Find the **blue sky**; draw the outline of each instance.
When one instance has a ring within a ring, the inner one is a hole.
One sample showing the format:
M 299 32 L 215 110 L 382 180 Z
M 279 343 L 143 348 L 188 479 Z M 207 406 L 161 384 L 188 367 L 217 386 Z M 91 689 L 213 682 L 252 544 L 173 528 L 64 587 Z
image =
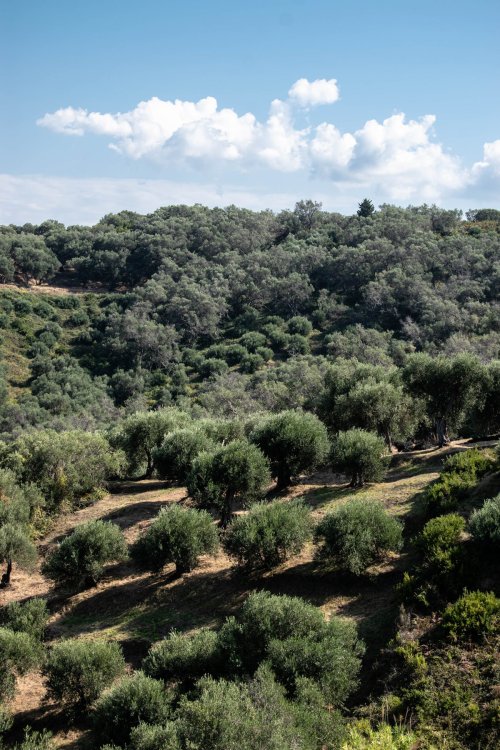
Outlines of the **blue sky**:
M 56 218 L 67 223 L 90 223 L 109 211 L 129 208 L 146 212 L 169 202 L 246 205 L 255 208 L 292 206 L 297 199 L 313 197 L 329 209 L 351 212 L 366 194 L 377 203 L 415 204 L 432 201 L 452 208 L 500 205 L 500 3 L 487 0 L 468 2 L 441 0 L 413 2 L 391 0 L 347 2 L 262 0 L 247 2 L 179 0 L 85 0 L 18 0 L 2 6 L 0 21 L 1 78 L 0 222 L 21 222 Z

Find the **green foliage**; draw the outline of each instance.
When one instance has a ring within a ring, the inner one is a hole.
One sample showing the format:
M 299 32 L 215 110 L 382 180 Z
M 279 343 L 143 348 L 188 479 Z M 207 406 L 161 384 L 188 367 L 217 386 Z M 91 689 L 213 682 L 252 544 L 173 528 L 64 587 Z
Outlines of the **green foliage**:
M 426 607 L 436 604 L 442 604 L 443 597 L 448 597 L 461 589 L 463 558 L 463 550 L 461 540 L 465 527 L 464 519 L 456 514 L 449 514 L 434 518 L 427 522 L 422 531 L 415 539 L 415 544 L 419 557 L 417 565 L 411 574 L 405 573 L 400 589 L 401 594 L 406 601 L 415 601 Z
M 128 744 L 132 730 L 142 722 L 149 724 L 162 724 L 168 717 L 170 712 L 169 697 L 165 690 L 162 682 L 148 677 L 140 672 L 136 672 L 131 676 L 125 678 L 101 697 L 94 710 L 94 732 L 100 743 L 113 743 L 120 747 L 124 747 Z
M 188 572 L 198 565 L 200 554 L 214 554 L 218 547 L 218 534 L 211 517 L 207 511 L 183 508 L 177 505 L 172 505 L 161 510 L 151 525 L 132 547 L 131 552 L 132 557 L 141 565 L 153 571 L 159 571 L 168 563 L 174 562 L 178 574 Z
M 58 584 L 66 584 L 76 587 L 87 587 L 95 584 L 103 574 L 107 563 L 124 560 L 127 556 L 127 546 L 123 535 L 119 527 L 112 523 L 96 519 L 77 526 L 73 532 L 63 540 L 49 556 L 42 567 L 42 572 Z
M 473 539 L 481 545 L 484 545 L 493 551 L 500 549 L 500 494 L 494 498 L 486 500 L 482 507 L 474 512 L 471 517 L 469 524 L 469 528 Z
M 265 591 L 251 594 L 245 602 L 236 620 L 229 617 L 219 632 L 219 642 L 224 664 L 230 672 L 253 673 L 264 660 L 270 661 L 277 676 L 294 696 L 299 690 L 301 678 L 308 678 L 320 689 L 328 692 L 342 702 L 355 687 L 363 648 L 357 639 L 355 627 L 333 617 L 327 624 L 319 610 L 297 597 L 274 596 Z
M 221 513 L 221 525 L 226 526 L 230 519 L 235 501 L 237 500 L 248 503 L 262 496 L 269 479 L 268 465 L 264 456 L 258 448 L 244 440 L 235 440 L 210 453 L 202 453 L 194 461 L 187 483 L 188 493 L 200 507 L 214 507 Z
M 373 203 L 370 199 L 366 198 L 359 204 L 357 214 L 359 217 L 366 218 L 371 216 L 375 213 L 375 208 Z
M 367 481 L 378 481 L 383 477 L 385 447 L 384 442 L 381 438 L 374 434 L 358 428 L 354 428 L 343 432 L 339 432 L 332 444 L 331 458 L 333 467 L 351 477 L 351 486 L 356 487 L 361 486 Z
M 49 697 L 72 711 L 88 708 L 101 694 L 125 669 L 125 663 L 119 644 L 97 640 L 66 640 L 55 644 L 50 651 L 43 672 L 45 676 Z
M 372 728 L 368 722 L 360 721 L 352 725 L 348 728 L 347 735 L 341 747 L 341 750 L 413 750 L 420 746 L 418 739 L 415 733 L 402 727 L 395 727 L 388 724 L 382 724 L 376 728 Z M 438 750 L 434 746 L 426 745 L 426 750 Z
M 156 448 L 153 453 L 153 460 L 159 477 L 163 479 L 169 479 L 184 483 L 188 476 L 194 460 L 200 453 L 209 451 L 215 447 L 213 442 L 207 434 L 198 427 L 194 428 L 186 428 L 175 430 L 166 436 L 160 447 Z
M 22 632 L 26 633 L 35 639 L 42 640 L 44 636 L 45 630 L 49 617 L 49 613 L 46 600 L 39 598 L 34 598 L 21 602 L 13 601 L 0 610 L 0 626 L 8 628 L 16 632 Z
M 181 700 L 177 714 L 178 730 L 182 747 L 188 747 L 192 750 L 250 750 L 257 748 L 264 750 L 279 750 L 283 748 L 299 747 L 310 750 L 314 747 L 294 721 L 282 691 L 268 671 L 262 669 L 248 685 L 204 678 L 199 684 L 195 699 L 185 697 Z
M 26 727 L 24 730 L 24 736 L 22 741 L 12 746 L 12 750 L 54 750 L 55 746 L 53 741 L 51 732 L 44 729 L 40 731 L 34 730 L 30 727 Z
M 142 665 L 142 669 L 148 676 L 169 682 L 174 681 L 189 685 L 204 675 L 215 675 L 221 672 L 222 662 L 217 633 L 207 629 L 202 629 L 188 636 L 174 631 L 161 641 L 151 648 Z
M 487 593 L 478 591 L 466 592 L 454 603 L 448 605 L 443 615 L 442 626 L 445 631 L 452 640 L 476 640 L 490 633 L 497 632 L 500 624 L 500 600 L 491 592 Z
M 357 637 L 356 626 L 350 621 L 334 618 L 317 632 L 306 635 L 296 636 L 281 640 L 273 639 L 269 645 L 267 658 L 279 682 L 285 686 L 291 695 L 296 695 L 298 679 L 303 678 L 313 680 L 319 687 L 326 701 L 336 706 L 342 705 L 357 686 L 361 659 L 364 650 Z
M 104 487 L 108 479 L 119 474 L 123 463 L 123 456 L 111 448 L 105 437 L 99 434 L 76 430 L 57 432 L 53 430 L 40 430 L 23 435 L 13 445 L 14 457 L 19 457 L 18 472 L 21 479 L 24 483 L 32 482 L 38 486 L 46 499 L 49 511 L 56 511 L 64 501 L 69 504 L 77 504 L 89 493 L 100 487 Z
M 275 416 L 271 416 L 255 429 L 251 435 L 251 439 L 262 451 L 270 461 L 272 475 L 277 478 L 277 484 L 280 489 L 287 487 L 293 478 L 306 471 L 311 471 L 323 462 L 328 452 L 329 444 L 326 429 L 320 420 L 312 414 L 298 411 L 287 411 Z
M 379 502 L 354 499 L 342 505 L 322 519 L 316 528 L 315 541 L 320 543 L 317 553 L 318 559 L 331 562 L 342 570 L 359 575 L 388 551 L 400 551 L 402 544 L 402 524 L 389 514 Z
M 171 722 L 160 725 L 154 725 L 142 723 L 135 727 L 131 730 L 129 748 L 131 750 L 181 750 L 175 724 Z
M 174 408 L 166 408 L 157 411 L 147 412 L 138 412 L 126 418 L 110 436 L 111 443 L 123 450 L 127 457 L 130 472 L 135 473 L 145 468 L 147 477 L 152 475 L 154 467 L 153 456 L 154 450 L 160 447 L 168 433 L 187 425 L 190 418 L 184 413 Z
M 468 492 L 484 474 L 494 469 L 496 462 L 489 452 L 476 449 L 469 449 L 453 454 L 445 459 L 443 471 L 439 479 L 434 483 L 430 485 L 425 494 L 424 500 L 428 514 L 437 515 L 456 510 L 461 502 L 466 498 Z
M 237 560 L 238 564 L 250 569 L 261 570 L 268 570 L 282 563 L 289 558 L 299 553 L 311 534 L 311 523 L 309 511 L 301 500 L 287 503 L 276 502 L 265 505 L 258 504 L 251 507 L 248 513 L 234 519 L 223 538 L 223 545 L 226 552 Z
M 25 674 L 39 665 L 42 655 L 41 644 L 25 632 L 16 632 L 8 628 L 0 627 L 0 700 L 13 697 L 17 677 Z

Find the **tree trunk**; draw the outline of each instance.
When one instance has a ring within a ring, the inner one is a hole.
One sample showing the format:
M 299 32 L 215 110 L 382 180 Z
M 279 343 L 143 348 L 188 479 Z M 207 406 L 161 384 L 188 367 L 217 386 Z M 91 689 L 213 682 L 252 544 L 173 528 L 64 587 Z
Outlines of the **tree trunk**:
M 2 575 L 0 583 L 0 588 L 5 588 L 10 585 L 10 581 L 12 569 L 12 559 L 9 558 L 7 561 L 7 567 L 5 573 Z
M 446 433 L 447 431 L 446 419 L 443 417 L 436 417 L 435 424 L 436 436 L 439 448 L 441 448 L 449 444 L 449 440 Z
M 234 499 L 234 491 L 228 489 L 225 498 L 223 506 L 221 512 L 220 527 L 224 529 L 228 526 L 232 516 L 232 510 Z
M 277 482 L 276 489 L 280 491 L 286 489 L 290 485 L 291 481 L 291 477 L 289 471 L 285 468 L 279 468 L 277 476 Z
M 146 451 L 147 459 L 147 469 L 145 475 L 145 479 L 149 479 L 152 477 L 154 466 L 153 461 L 152 454 L 150 451 Z

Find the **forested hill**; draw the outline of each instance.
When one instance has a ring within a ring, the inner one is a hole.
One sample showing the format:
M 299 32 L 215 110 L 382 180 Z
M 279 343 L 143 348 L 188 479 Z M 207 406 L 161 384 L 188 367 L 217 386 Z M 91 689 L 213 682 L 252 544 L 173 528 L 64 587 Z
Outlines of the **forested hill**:
M 195 402 L 205 410 L 223 413 L 306 406 L 332 361 L 344 358 L 382 367 L 402 366 L 413 352 L 452 356 L 467 352 L 483 363 L 500 357 L 500 212 L 492 209 L 469 212 L 465 221 L 459 211 L 446 211 L 433 206 L 399 208 L 385 204 L 376 212 L 367 200 L 353 217 L 322 211 L 319 204 L 303 200 L 291 211 L 258 213 L 234 207 L 210 209 L 200 206 L 169 206 L 145 216 L 126 211 L 104 217 L 96 226 L 64 226 L 57 222 L 0 227 L 0 280 L 3 284 L 64 283 L 94 292 L 80 295 L 36 297 L 5 290 L 1 294 L 0 324 L 4 335 L 3 433 L 9 424 L 24 426 L 70 421 L 85 412 L 86 425 L 110 421 L 118 409 L 154 408 L 163 404 Z

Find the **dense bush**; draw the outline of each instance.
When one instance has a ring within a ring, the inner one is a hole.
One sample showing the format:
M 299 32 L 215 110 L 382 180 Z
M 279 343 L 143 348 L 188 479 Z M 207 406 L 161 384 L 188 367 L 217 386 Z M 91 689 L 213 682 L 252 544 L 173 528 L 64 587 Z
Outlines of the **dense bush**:
M 168 433 L 187 425 L 190 421 L 188 415 L 174 408 L 166 408 L 155 411 L 147 412 L 136 412 L 125 419 L 110 435 L 110 440 L 113 445 L 123 450 L 127 458 L 129 471 L 133 474 L 145 470 L 145 477 L 152 476 L 154 468 L 153 452 L 160 446 Z
M 80 430 L 57 432 L 53 430 L 39 430 L 22 436 L 13 444 L 14 456 L 20 457 L 18 473 L 23 482 L 33 482 L 40 488 L 46 500 L 49 511 L 58 509 L 62 502 L 77 503 L 87 494 L 98 488 L 104 487 L 108 479 L 119 474 L 123 465 L 123 456 L 112 449 L 104 436 Z
M 270 569 L 282 563 L 290 557 L 299 553 L 310 536 L 311 530 L 311 523 L 309 511 L 301 500 L 287 503 L 277 502 L 264 505 L 260 504 L 252 506 L 247 514 L 234 519 L 223 538 L 223 545 L 226 552 L 237 560 L 239 564 L 251 569 Z
M 319 687 L 327 702 L 336 706 L 342 705 L 358 685 L 358 676 L 363 648 L 357 637 L 356 625 L 349 621 L 335 618 L 324 624 L 318 632 L 300 636 L 294 636 L 281 640 L 273 639 L 269 645 L 267 658 L 279 682 L 285 686 L 290 695 L 295 696 L 301 679 L 306 678 L 314 681 Z
M 500 494 L 494 498 L 486 500 L 481 508 L 473 512 L 469 524 L 471 534 L 474 540 L 480 544 L 493 551 L 500 549 Z
M 142 665 L 142 669 L 148 676 L 166 681 L 176 681 L 189 684 L 206 674 L 216 675 L 221 672 L 222 665 L 217 633 L 207 629 L 202 629 L 188 636 L 174 631 L 161 641 L 151 648 Z
M 193 461 L 200 453 L 208 451 L 214 448 L 214 444 L 204 431 L 198 428 L 183 428 L 170 433 L 159 447 L 153 451 L 153 460 L 159 477 L 163 479 L 169 479 L 184 483 L 191 469 Z
M 125 663 L 119 644 L 96 640 L 66 640 L 55 644 L 51 649 L 43 670 L 46 680 L 48 695 L 55 701 L 62 704 L 71 710 L 84 709 L 91 705 L 113 681 L 124 671 Z
M 493 469 L 495 462 L 489 453 L 476 449 L 471 449 L 448 456 L 444 463 L 443 472 L 437 481 L 430 485 L 425 494 L 424 499 L 428 513 L 432 515 L 439 515 L 456 510 L 460 502 L 466 497 L 467 493 L 477 482 L 480 477 Z
M 358 722 L 348 728 L 345 740 L 341 747 L 341 750 L 414 750 L 419 747 L 420 743 L 414 732 L 403 727 L 395 727 L 388 724 L 382 724 L 375 729 L 367 722 Z M 437 750 L 434 746 L 426 745 L 427 750 Z
M 125 560 L 127 556 L 127 546 L 120 528 L 111 522 L 97 520 L 88 522 L 76 527 L 74 531 L 61 542 L 49 556 L 42 567 L 42 572 L 58 584 L 67 584 L 78 587 L 84 587 L 94 585 L 102 575 L 106 564 L 112 562 Z
M 419 560 L 412 573 L 405 572 L 400 589 L 403 597 L 407 601 L 415 601 L 426 607 L 435 604 L 442 604 L 443 597 L 449 600 L 450 595 L 456 594 L 462 587 L 461 583 L 463 574 L 463 549 L 461 538 L 465 528 L 464 519 L 456 514 L 450 514 L 434 518 L 427 522 L 422 531 L 415 539 L 415 545 L 419 556 Z
M 4 607 L 0 611 L 0 626 L 7 627 L 16 632 L 24 632 L 36 639 L 42 641 L 49 616 L 46 599 L 34 598 L 23 602 L 12 602 Z
M 476 640 L 492 632 L 497 631 L 500 621 L 500 600 L 492 593 L 486 593 L 478 591 L 466 592 L 454 603 L 448 605 L 443 615 L 442 626 L 450 638 L 454 640 Z
M 277 487 L 281 489 L 286 488 L 290 483 L 293 477 L 297 477 L 300 473 L 312 470 L 321 464 L 327 456 L 329 445 L 326 428 L 320 420 L 312 414 L 298 411 L 287 411 L 267 419 L 252 432 L 251 439 L 262 451 L 270 461 L 272 474 L 277 480 Z
M 344 432 L 340 432 L 333 441 L 331 457 L 333 468 L 351 477 L 351 487 L 361 487 L 366 481 L 377 481 L 383 477 L 385 446 L 383 439 L 374 434 L 358 428 L 354 428 Z
M 325 516 L 316 527 L 315 539 L 320 545 L 317 551 L 317 559 L 329 561 L 341 569 L 357 575 L 362 573 L 385 553 L 399 550 L 402 545 L 402 527 L 400 522 L 389 514 L 379 502 L 355 499 L 348 502 Z
M 197 566 L 200 555 L 216 552 L 218 545 L 218 534 L 211 517 L 207 511 L 182 508 L 177 505 L 172 505 L 161 510 L 151 525 L 132 547 L 131 552 L 132 557 L 141 565 L 153 571 L 159 571 L 168 563 L 175 563 L 177 574 L 188 572 Z
M 330 562 L 342 570 L 359 575 L 388 552 L 398 552 L 402 545 L 402 523 L 389 514 L 380 503 L 373 500 L 351 500 L 324 517 L 317 526 L 314 539 L 319 545 L 316 555 L 317 559 Z
M 177 713 L 177 726 L 181 747 L 193 750 L 226 750 L 233 748 L 240 750 L 275 750 L 287 748 L 300 748 L 304 750 L 314 750 L 324 738 L 322 732 L 315 733 L 302 726 L 292 705 L 287 702 L 282 689 L 276 682 L 268 669 L 262 668 L 248 684 L 229 682 L 207 678 L 200 681 L 196 696 L 182 698 Z
M 40 643 L 25 632 L 16 632 L 8 628 L 0 627 L 0 700 L 13 697 L 17 677 L 26 673 L 39 665 L 42 655 L 42 649 Z
M 168 718 L 170 711 L 169 697 L 165 691 L 162 682 L 146 676 L 139 671 L 130 676 L 125 678 L 101 697 L 95 708 L 94 715 L 94 730 L 100 744 L 113 743 L 120 747 L 125 747 L 129 741 L 132 729 L 142 722 L 149 724 L 161 724 Z

